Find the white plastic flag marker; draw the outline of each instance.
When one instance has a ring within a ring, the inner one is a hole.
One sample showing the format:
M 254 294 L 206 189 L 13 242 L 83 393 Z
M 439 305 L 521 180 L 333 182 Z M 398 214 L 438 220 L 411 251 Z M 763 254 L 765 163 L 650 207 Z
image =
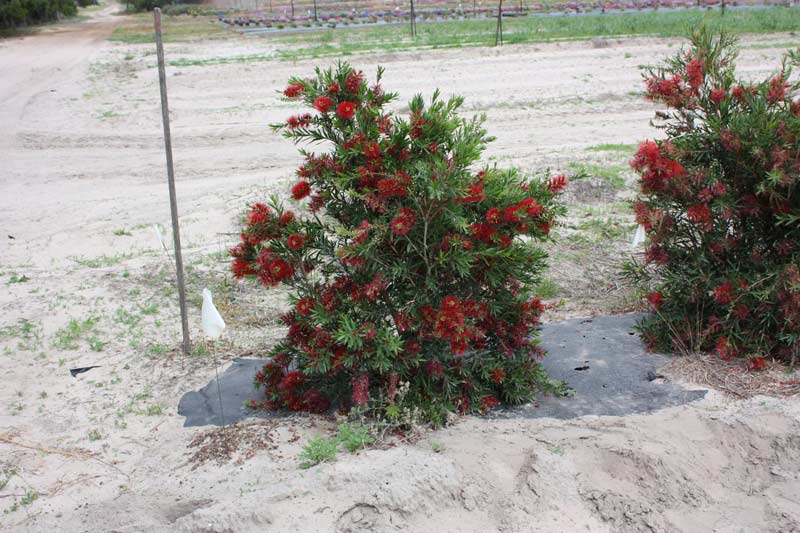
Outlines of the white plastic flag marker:
M 645 233 L 644 226 L 640 224 L 637 228 L 631 244 L 635 248 L 645 241 Z
M 157 238 L 161 246 L 164 251 L 167 251 L 166 243 L 165 243 L 163 235 L 160 228 L 158 224 L 154 224 L 153 228 L 154 228 Z
M 203 331 L 207 338 L 214 340 L 220 337 L 226 325 L 222 317 L 215 306 L 212 299 L 212 295 L 208 288 L 203 288 L 203 301 L 201 313 L 202 325 Z

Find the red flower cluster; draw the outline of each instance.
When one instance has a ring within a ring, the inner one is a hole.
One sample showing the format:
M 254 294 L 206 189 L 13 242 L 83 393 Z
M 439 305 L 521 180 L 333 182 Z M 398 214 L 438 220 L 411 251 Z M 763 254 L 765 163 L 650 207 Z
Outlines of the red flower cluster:
M 312 299 L 308 298 L 301 298 L 297 303 L 297 313 L 301 316 L 307 316 L 312 312 L 314 307 L 314 303 Z
M 284 91 L 284 95 L 288 98 L 298 98 L 306 90 L 303 86 L 299 84 L 292 84 L 287 87 Z
M 631 163 L 632 168 L 641 174 L 640 184 L 642 192 L 660 192 L 666 189 L 672 180 L 686 176 L 687 172 L 679 162 L 670 156 L 673 149 L 670 143 L 665 142 L 660 145 L 652 141 L 647 141 L 641 144 Z
M 664 302 L 664 296 L 659 292 L 649 292 L 646 297 L 651 306 L 656 310 L 659 310 L 662 306 Z
M 281 282 L 291 277 L 294 273 L 292 266 L 272 252 L 271 248 L 265 247 L 259 254 L 256 260 L 258 268 L 257 275 L 264 285 L 275 286 Z
M 395 218 L 393 218 L 390 225 L 392 233 L 396 236 L 402 236 L 407 234 L 416 224 L 416 217 L 413 211 L 409 209 L 401 209 Z
M 311 191 L 311 188 L 308 182 L 304 181 L 300 181 L 293 186 L 291 190 L 291 194 L 294 199 L 299 201 L 303 199 L 309 195 Z
M 291 116 L 287 121 L 287 127 L 291 130 L 297 129 L 302 127 L 304 128 L 309 126 L 311 122 L 312 116 L 308 114 L 297 116 Z
M 357 106 L 353 103 L 348 101 L 344 101 L 339 104 L 336 111 L 338 116 L 344 119 L 349 119 L 353 118 Z
M 320 96 L 315 99 L 313 106 L 320 112 L 323 113 L 327 113 L 333 103 L 332 99 L 326 96 Z
M 436 322 L 434 330 L 434 334 L 439 338 L 450 341 L 451 351 L 456 355 L 462 354 L 466 351 L 471 335 L 465 323 L 466 312 L 462 302 L 454 296 L 448 296 L 442 300 L 438 314 L 436 316 Z
M 352 396 L 351 398 L 353 405 L 364 407 L 366 406 L 369 398 L 369 374 L 363 373 L 352 379 Z
M 292 250 L 301 250 L 304 244 L 304 240 L 302 236 L 298 234 L 293 234 L 288 237 L 287 242 L 287 247 Z
M 404 172 L 397 172 L 394 178 L 388 178 L 382 179 L 377 182 L 377 190 L 379 194 L 384 197 L 400 197 L 408 195 L 408 188 L 411 183 L 410 177 Z
M 560 192 L 568 186 L 568 181 L 565 175 L 558 175 L 548 181 L 547 186 L 550 191 L 556 193 Z

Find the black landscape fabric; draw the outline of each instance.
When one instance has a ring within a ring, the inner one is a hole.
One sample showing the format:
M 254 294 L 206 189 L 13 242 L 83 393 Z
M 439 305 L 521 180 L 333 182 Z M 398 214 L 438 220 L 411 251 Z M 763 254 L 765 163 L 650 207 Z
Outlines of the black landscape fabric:
M 495 410 L 490 416 L 500 418 L 537 418 L 546 417 L 566 419 L 589 415 L 614 416 L 652 412 L 659 409 L 689 403 L 705 396 L 705 390 L 687 390 L 680 386 L 657 379 L 657 369 L 669 361 L 670 356 L 647 353 L 633 328 L 639 315 L 627 314 L 584 319 L 577 319 L 544 325 L 541 330 L 542 345 L 548 354 L 541 363 L 551 379 L 565 381 L 574 394 L 566 397 L 541 397 L 534 403 Z M 254 373 L 264 365 L 265 360 L 238 358 L 219 376 L 222 401 L 222 413 L 215 379 L 199 390 L 186 393 L 179 402 L 178 413 L 186 418 L 184 427 L 218 425 L 229 424 L 251 417 L 267 417 L 276 415 L 247 408 L 244 404 L 251 399 L 261 400 L 263 394 L 252 386 Z

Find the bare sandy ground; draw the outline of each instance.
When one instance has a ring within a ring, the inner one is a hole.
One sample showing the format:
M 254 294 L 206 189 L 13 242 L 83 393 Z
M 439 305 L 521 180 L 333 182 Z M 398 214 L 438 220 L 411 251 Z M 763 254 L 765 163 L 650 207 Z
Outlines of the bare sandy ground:
M 161 253 L 152 226 L 169 227 L 154 47 L 106 42 L 117 20 L 110 7 L 83 24 L 57 27 L 32 37 L 0 41 L 0 282 L 0 372 L 4 376 L 0 402 L 0 525 L 14 531 L 661 531 L 800 531 L 800 402 L 760 397 L 737 402 L 713 393 L 700 403 L 647 416 L 560 421 L 491 421 L 469 418 L 417 441 L 341 457 L 336 463 L 299 471 L 296 456 L 306 438 L 329 428 L 326 420 L 300 417 L 225 430 L 258 443 L 230 461 L 195 463 L 190 443 L 203 429 L 184 430 L 175 409 L 181 394 L 208 381 L 227 358 L 264 345 L 281 333 L 274 325 L 283 295 L 233 284 L 225 275 L 224 253 L 245 203 L 285 189 L 300 158 L 292 145 L 270 133 L 266 125 L 294 113 L 275 93 L 290 75 L 308 75 L 318 62 L 286 63 L 251 59 L 274 51 L 269 41 L 234 37 L 227 41 L 167 45 L 168 58 L 183 62 L 168 69 L 179 199 L 192 300 L 192 328 L 199 338 L 199 290 L 211 286 L 230 325 L 225 341 L 200 344 L 191 358 L 174 353 L 179 328 L 168 259 Z M 380 63 L 386 67 L 385 87 L 400 92 L 399 110 L 414 93 L 430 94 L 435 87 L 466 96 L 467 110 L 487 113 L 489 130 L 498 137 L 487 153 L 489 160 L 526 169 L 566 169 L 570 160 L 623 164 L 626 155 L 586 152 L 599 143 L 633 144 L 658 134 L 647 125 L 654 109 L 641 100 L 637 65 L 654 61 L 680 46 L 676 40 L 634 40 L 362 55 L 350 59 L 369 73 Z M 615 283 L 584 255 L 571 259 L 584 270 L 557 269 L 552 275 L 566 303 L 553 317 L 608 311 L 625 303 Z M 746 38 L 740 66 L 746 75 L 763 75 L 775 64 L 791 35 Z M 626 220 L 614 207 L 630 193 L 588 184 L 577 187 L 572 203 Z M 73 379 L 68 368 L 100 366 Z M 585 252 L 566 245 L 555 252 Z M 629 238 L 617 237 L 613 249 Z

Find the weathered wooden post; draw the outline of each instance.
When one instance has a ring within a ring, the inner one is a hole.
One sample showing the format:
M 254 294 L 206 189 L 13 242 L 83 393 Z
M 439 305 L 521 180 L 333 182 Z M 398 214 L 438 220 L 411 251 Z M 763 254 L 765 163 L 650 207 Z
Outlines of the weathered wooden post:
M 176 271 L 183 338 L 183 352 L 188 355 L 191 351 L 191 342 L 189 333 L 188 316 L 186 301 L 183 264 L 176 196 L 170 126 L 163 45 L 160 8 L 154 8 L 154 20 L 160 88 L 162 115 L 167 168 L 168 186 L 169 190 L 173 238 L 176 267 Z
M 414 0 L 410 0 L 410 21 L 411 33 L 412 37 L 416 37 L 415 9 L 414 8 Z
M 497 19 L 497 26 L 496 33 L 495 46 L 503 44 L 503 40 L 502 17 L 502 6 L 503 0 L 499 0 L 498 12 Z

